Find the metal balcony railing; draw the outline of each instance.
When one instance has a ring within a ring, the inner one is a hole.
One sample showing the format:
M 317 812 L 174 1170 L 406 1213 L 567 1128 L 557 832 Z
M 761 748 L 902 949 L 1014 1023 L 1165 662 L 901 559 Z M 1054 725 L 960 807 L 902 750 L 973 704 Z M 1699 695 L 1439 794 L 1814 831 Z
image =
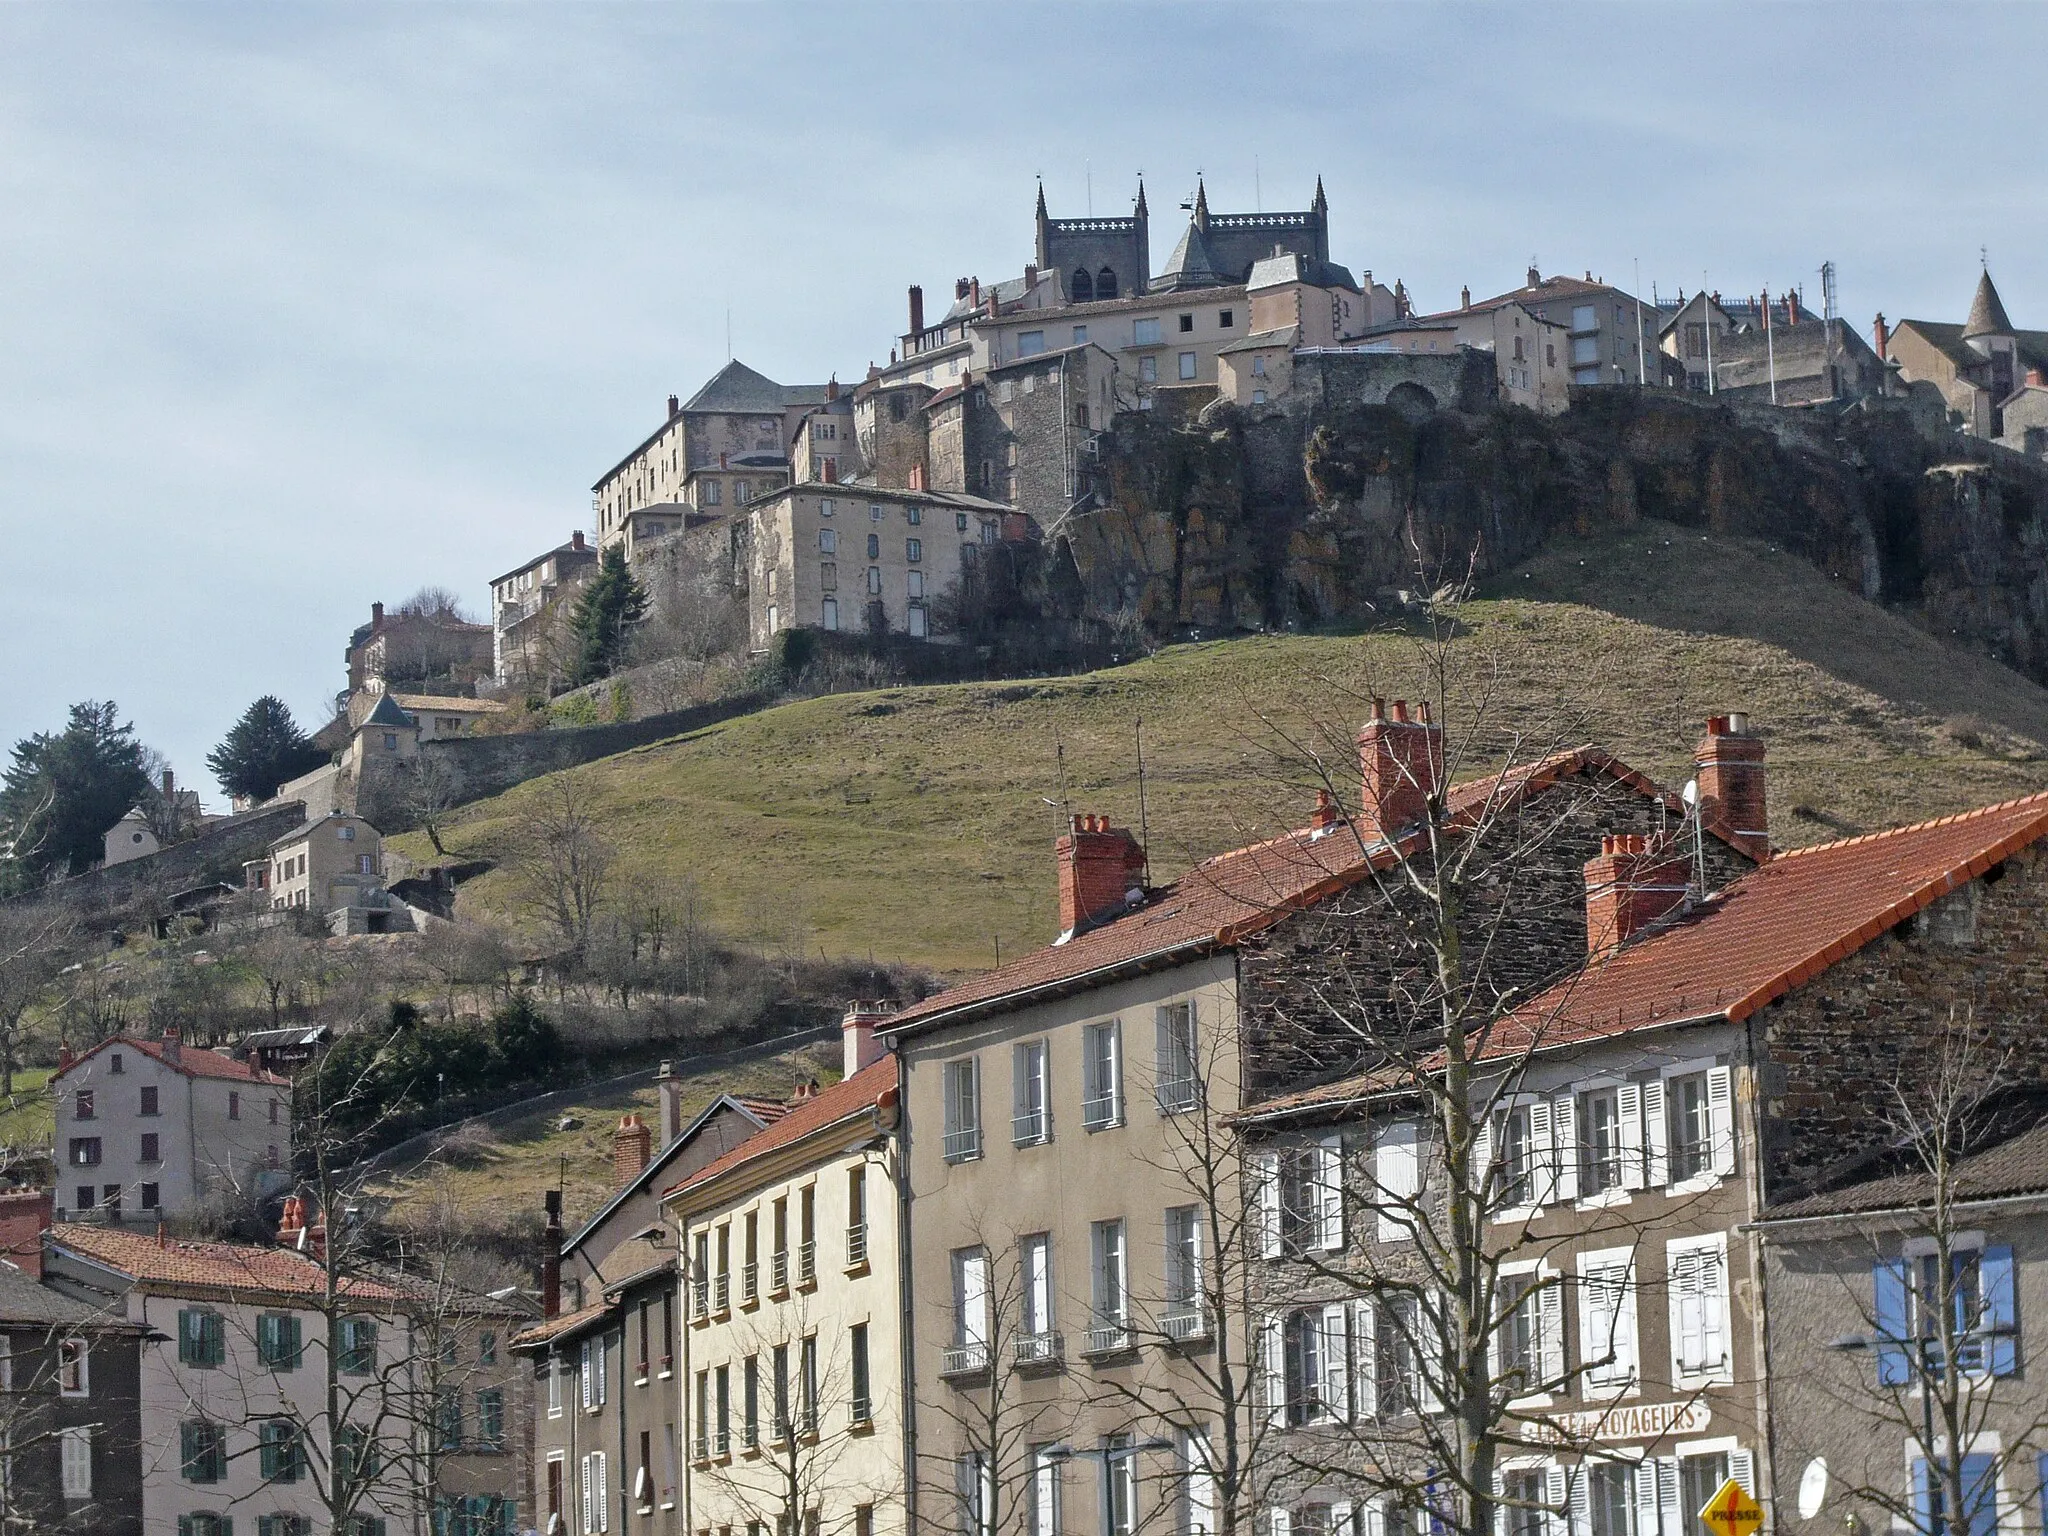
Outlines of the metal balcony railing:
M 987 1342 L 972 1342 L 947 1348 L 942 1351 L 940 1374 L 942 1378 L 978 1374 L 986 1371 L 990 1364 L 990 1351 Z
M 806 1241 L 799 1245 L 797 1256 L 797 1283 L 801 1285 L 812 1283 L 816 1276 L 816 1241 Z
M 1177 1342 L 1185 1342 L 1206 1338 L 1209 1332 L 1208 1321 L 1203 1308 L 1198 1304 L 1171 1304 L 1161 1320 L 1162 1330 L 1168 1338 Z
M 695 1318 L 702 1319 L 708 1316 L 709 1310 L 710 1284 L 708 1279 L 700 1278 L 692 1283 L 692 1311 Z
M 787 1250 L 778 1250 L 771 1255 L 771 1291 L 778 1292 L 786 1291 L 789 1287 L 789 1254 Z
M 714 1310 L 721 1313 L 729 1310 L 731 1282 L 729 1273 L 720 1273 L 714 1279 Z
M 1131 1347 L 1132 1336 L 1126 1320 L 1120 1319 L 1108 1319 L 1099 1321 L 1088 1329 L 1084 1353 L 1090 1355 L 1116 1352 Z
M 741 1296 L 743 1302 L 754 1302 L 758 1297 L 758 1288 L 759 1268 L 758 1263 L 746 1263 L 741 1269 Z
M 1015 1360 L 1018 1365 L 1025 1366 L 1056 1363 L 1064 1356 L 1064 1337 L 1056 1332 L 1046 1331 L 1018 1336 L 1014 1343 Z
M 1086 1129 L 1093 1130 L 1118 1126 L 1122 1118 L 1120 1095 L 1111 1093 L 1086 1097 L 1083 1102 L 1083 1122 Z
M 946 1162 L 956 1163 L 979 1158 L 982 1154 L 982 1143 L 979 1126 L 946 1132 L 943 1139 L 943 1156 Z
M 846 1236 L 846 1264 L 849 1269 L 865 1265 L 868 1261 L 868 1230 L 865 1221 L 849 1225 Z
M 1013 1119 L 1013 1145 L 1019 1147 L 1044 1144 L 1050 1140 L 1049 1114 L 1042 1108 L 1015 1115 Z

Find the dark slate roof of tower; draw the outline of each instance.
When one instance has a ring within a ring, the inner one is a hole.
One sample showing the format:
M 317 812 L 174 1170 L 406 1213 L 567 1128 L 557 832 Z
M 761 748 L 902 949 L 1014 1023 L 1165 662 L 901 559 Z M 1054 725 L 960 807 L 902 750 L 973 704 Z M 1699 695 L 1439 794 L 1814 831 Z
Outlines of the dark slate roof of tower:
M 1964 340 L 1979 336 L 2014 335 L 2014 330 L 1987 269 L 1981 275 L 1962 334 Z
M 1197 221 L 1191 220 L 1186 231 L 1151 287 L 1156 291 L 1172 291 L 1180 289 L 1226 285 L 1239 279 L 1221 270 Z
M 682 407 L 684 412 L 730 412 L 778 414 L 788 405 L 822 404 L 826 396 L 826 385 L 783 386 L 736 360 L 731 360 Z
M 365 726 L 369 725 L 410 727 L 416 725 L 416 721 L 399 706 L 391 694 L 386 692 L 380 698 L 376 706 L 363 722 Z

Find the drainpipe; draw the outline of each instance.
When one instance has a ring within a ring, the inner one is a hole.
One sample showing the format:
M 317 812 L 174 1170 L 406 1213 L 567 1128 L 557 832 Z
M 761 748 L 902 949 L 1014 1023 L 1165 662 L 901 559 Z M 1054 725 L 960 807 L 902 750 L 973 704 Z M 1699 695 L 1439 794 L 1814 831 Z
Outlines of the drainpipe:
M 897 1236 L 900 1302 L 899 1339 L 905 1480 L 906 1527 L 914 1532 L 919 1528 L 916 1370 L 914 1364 L 914 1292 L 911 1232 L 912 1210 L 909 1153 L 912 1143 L 908 1115 L 907 1076 L 899 1041 L 889 1040 L 886 1047 L 898 1057 L 898 1076 L 896 1181 L 898 1202 Z
M 676 1419 L 680 1429 L 676 1451 L 679 1464 L 683 1513 L 682 1531 L 687 1535 L 694 1531 L 693 1508 L 695 1468 L 692 1449 L 694 1399 L 691 1390 L 693 1380 L 691 1347 L 693 1330 L 690 1325 L 687 1261 L 689 1234 L 689 1221 L 679 1215 L 675 1218 L 677 1240 L 676 1313 L 680 1344 L 675 1389 L 681 1405 Z
M 1776 1427 L 1768 1386 L 1771 1376 L 1769 1316 L 1763 1232 L 1752 1224 L 1749 1235 L 1754 1304 L 1753 1347 L 1758 1366 L 1754 1416 L 1762 1455 L 1757 1487 L 1749 1492 L 1769 1509 L 1776 1476 Z M 1748 1194 L 1751 1209 L 1761 1214 L 1764 1208 L 1763 1161 L 1764 1094 L 1757 1042 L 1763 1016 L 1761 1009 L 1744 1022 L 1744 1046 L 1751 1101 L 1749 1113 L 1743 1117 L 1750 1131 Z

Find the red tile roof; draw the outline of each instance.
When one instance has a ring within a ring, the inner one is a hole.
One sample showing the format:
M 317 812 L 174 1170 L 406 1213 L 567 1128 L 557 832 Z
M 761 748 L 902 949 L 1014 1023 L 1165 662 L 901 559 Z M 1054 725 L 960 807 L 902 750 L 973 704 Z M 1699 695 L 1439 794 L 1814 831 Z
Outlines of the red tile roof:
M 49 1240 L 59 1248 L 122 1273 L 139 1284 L 310 1298 L 324 1296 L 325 1278 L 323 1267 L 305 1254 L 281 1247 L 179 1240 L 96 1224 L 58 1223 L 49 1229 Z M 374 1280 L 352 1277 L 342 1280 L 341 1289 L 350 1298 L 367 1302 L 399 1302 L 400 1293 Z
M 1729 885 L 1669 926 L 1625 947 L 1540 995 L 1493 1031 L 1485 1053 L 1498 1056 L 1565 1046 L 1650 1027 L 1717 1019 L 1739 1022 L 1808 981 L 1902 921 L 2048 834 L 2048 792 L 1957 815 L 1785 853 Z M 1251 1112 L 1255 1115 L 1333 1105 L 1397 1085 L 1394 1075 L 1376 1074 L 1268 1101 Z
M 601 1300 L 576 1311 L 558 1315 L 516 1332 L 507 1343 L 514 1350 L 535 1348 L 576 1333 L 606 1317 L 614 1309 L 610 1302 Z
M 1384 842 L 1366 847 L 1348 823 L 1322 831 L 1305 828 L 1206 860 L 1166 887 L 1148 893 L 1143 906 L 901 1010 L 883 1028 L 888 1034 L 960 1012 L 1033 996 L 1169 956 L 1226 948 L 1365 879 L 1372 869 L 1393 864 L 1395 851 Z M 1684 814 L 1684 804 L 1643 775 L 1599 748 L 1584 747 L 1451 787 L 1446 800 L 1453 821 L 1466 825 L 1517 797 L 1542 790 L 1575 773 L 1602 776 Z
M 742 1165 L 801 1140 L 805 1136 L 894 1097 L 898 1086 L 898 1059 L 891 1054 L 790 1108 L 783 1116 L 665 1192 L 664 1197 L 703 1186 Z
M 161 1041 L 114 1036 L 85 1052 L 66 1071 L 73 1070 L 103 1050 L 116 1046 L 134 1050 L 190 1077 L 248 1082 L 289 1088 L 291 1079 L 258 1068 L 216 1051 L 190 1046 L 182 1046 L 174 1059 L 168 1056 Z

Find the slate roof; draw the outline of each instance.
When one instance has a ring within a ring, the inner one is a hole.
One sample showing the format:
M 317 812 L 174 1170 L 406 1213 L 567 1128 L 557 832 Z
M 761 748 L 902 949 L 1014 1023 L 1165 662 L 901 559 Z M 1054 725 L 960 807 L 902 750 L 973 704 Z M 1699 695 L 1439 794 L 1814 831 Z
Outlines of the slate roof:
M 893 1053 L 794 1106 L 780 1119 L 663 1193 L 665 1198 L 698 1189 L 763 1156 L 802 1140 L 805 1136 L 863 1112 L 894 1095 L 898 1086 L 898 1059 Z
M 1228 355 L 1277 347 L 1292 347 L 1299 338 L 1299 326 L 1289 326 L 1281 329 L 1263 332 L 1251 333 L 1228 345 L 1218 348 L 1218 355 Z
M 1917 912 L 2048 833 L 2048 791 L 1955 816 L 1781 854 L 1700 903 L 1690 913 L 1542 993 L 1492 1032 L 1485 1054 L 1499 1056 L 1571 1046 L 1636 1030 L 1712 1020 L 1740 1022 L 1818 975 Z M 1385 1076 L 1366 1076 L 1266 1102 L 1254 1114 L 1298 1111 L 1347 1103 L 1396 1085 Z
M 1527 285 L 1472 304 L 1470 308 L 1446 313 L 1470 313 L 1488 310 L 1512 303 L 1528 304 L 1581 295 L 1605 295 L 1611 293 L 1632 303 L 1638 302 L 1614 285 L 1557 275 L 1543 278 L 1534 286 Z M 1654 312 L 1645 304 L 1646 313 Z
M 1150 292 L 1170 292 L 1178 289 L 1229 285 L 1236 281 L 1234 275 L 1225 273 L 1218 264 L 1200 227 L 1192 219 L 1162 269 L 1147 285 Z
M 1395 850 L 1385 842 L 1362 847 L 1358 835 L 1342 822 L 1332 829 L 1304 828 L 1200 862 L 1171 885 L 1146 892 L 1143 902 L 1127 912 L 902 1010 L 885 1025 L 883 1033 L 905 1032 L 957 1014 L 1027 1004 L 1042 995 L 1104 981 L 1130 970 L 1228 947 L 1358 883 L 1395 861 Z M 1577 773 L 1607 777 L 1684 814 L 1681 801 L 1600 748 L 1584 747 L 1451 787 L 1447 799 L 1452 817 L 1465 822 Z
M 77 1327 L 117 1324 L 123 1321 L 57 1293 L 10 1264 L 0 1264 L 0 1327 L 12 1324 Z
M 500 583 L 531 570 L 552 558 L 562 558 L 579 565 L 596 562 L 599 554 L 595 546 L 587 543 L 579 549 L 573 539 L 539 554 L 508 572 L 491 579 L 489 584 L 494 587 Z
M 325 1277 L 322 1266 L 302 1253 L 282 1247 L 178 1240 L 96 1224 L 60 1223 L 49 1228 L 48 1241 L 56 1248 L 111 1269 L 142 1285 L 316 1299 L 324 1295 Z M 397 1303 L 403 1299 L 398 1290 L 374 1280 L 350 1276 L 341 1281 L 341 1290 L 352 1300 L 365 1303 Z
M 397 702 L 393 694 L 385 692 L 369 715 L 361 722 L 365 726 L 373 725 L 411 727 L 417 723 Z
M 654 1149 L 647 1164 L 637 1174 L 614 1191 L 596 1213 L 565 1243 L 562 1251 L 565 1256 L 578 1250 L 591 1233 L 598 1229 L 623 1202 L 658 1176 L 663 1168 L 688 1145 L 719 1110 L 728 1107 L 735 1109 L 761 1129 L 781 1119 L 788 1111 L 787 1106 L 773 1101 L 719 1094 L 667 1144 Z
M 1355 291 L 1362 291 L 1348 268 L 1340 264 L 1320 261 L 1306 253 L 1285 252 L 1279 255 L 1263 257 L 1253 264 L 1245 281 L 1247 290 L 1299 280 L 1320 287 L 1342 287 Z
M 2048 1192 L 2048 1118 L 2044 1120 L 2001 1144 L 1962 1158 L 1952 1166 L 1950 1199 L 1960 1204 Z M 1824 1216 L 1916 1208 L 1929 1203 L 1935 1192 L 1934 1180 L 1923 1170 L 1872 1178 L 1840 1189 L 1771 1206 L 1763 1213 L 1762 1222 L 1801 1220 Z
M 1961 333 L 1964 340 L 1979 336 L 2014 335 L 2014 329 L 1986 268 L 1982 273 L 1967 317 Z
M 783 386 L 735 359 L 728 362 L 682 406 L 683 413 L 716 412 L 779 414 L 788 406 L 824 403 L 826 395 L 826 385 Z
M 79 1056 L 59 1077 L 76 1070 L 103 1050 L 116 1046 L 147 1056 L 188 1077 L 249 1082 L 272 1086 L 290 1087 L 289 1078 L 267 1072 L 219 1052 L 189 1045 L 181 1046 L 176 1061 L 167 1056 L 161 1041 L 113 1035 Z
M 1904 319 L 1894 328 L 1894 335 L 1909 328 L 1962 369 L 1982 366 L 1985 362 L 1969 346 L 1965 338 L 1968 327 L 1954 323 Z M 2024 330 L 2008 330 L 2002 334 L 2015 335 L 2022 361 L 2029 366 L 2048 366 L 2048 332 Z

